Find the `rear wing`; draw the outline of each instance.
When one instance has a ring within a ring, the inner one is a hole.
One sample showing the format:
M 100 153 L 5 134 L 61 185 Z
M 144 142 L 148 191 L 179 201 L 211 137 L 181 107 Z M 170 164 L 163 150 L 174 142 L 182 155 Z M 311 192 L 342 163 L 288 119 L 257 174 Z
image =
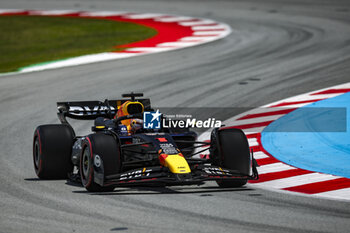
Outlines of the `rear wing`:
M 108 100 L 110 107 L 107 106 L 106 102 L 96 101 L 86 101 L 64 102 L 57 102 L 58 114 L 57 112 L 59 118 L 62 123 L 67 123 L 66 116 L 73 119 L 84 120 L 93 120 L 99 117 L 105 117 L 109 118 L 114 116 L 119 108 L 124 102 L 128 101 L 128 99 L 120 99 L 116 100 Z M 144 111 L 151 111 L 150 99 L 138 99 L 134 101 L 141 102 L 144 106 Z

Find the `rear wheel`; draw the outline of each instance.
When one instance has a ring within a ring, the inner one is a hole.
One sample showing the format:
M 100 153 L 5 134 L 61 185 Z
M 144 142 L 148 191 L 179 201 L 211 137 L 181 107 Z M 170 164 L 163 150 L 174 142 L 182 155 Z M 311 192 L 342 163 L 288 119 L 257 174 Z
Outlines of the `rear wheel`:
M 248 141 L 243 131 L 239 129 L 232 128 L 230 129 L 213 129 L 211 136 L 211 142 L 210 157 L 212 160 L 213 165 L 219 166 L 233 170 L 234 170 L 242 174 L 248 175 L 250 171 L 251 161 L 250 155 L 250 151 Z M 223 180 L 217 181 L 218 185 L 223 188 L 236 187 L 241 187 L 247 183 L 247 179 L 243 179 L 241 180 Z
M 118 173 L 120 170 L 120 151 L 119 146 L 117 142 L 113 136 L 100 133 L 90 135 L 84 140 L 82 148 L 82 152 L 80 160 L 80 172 L 81 180 L 83 185 L 88 191 L 93 192 L 102 192 L 113 191 L 115 187 L 111 186 L 103 187 L 94 181 L 94 166 L 95 165 L 101 162 L 97 160 L 102 160 L 103 167 L 104 171 L 104 176 Z
M 68 175 L 73 169 L 73 165 L 71 161 L 71 155 L 73 142 L 74 138 L 74 133 L 70 126 L 64 125 L 43 125 L 38 127 L 35 131 L 33 141 L 33 156 L 34 168 L 37 175 L 40 179 L 66 179 Z

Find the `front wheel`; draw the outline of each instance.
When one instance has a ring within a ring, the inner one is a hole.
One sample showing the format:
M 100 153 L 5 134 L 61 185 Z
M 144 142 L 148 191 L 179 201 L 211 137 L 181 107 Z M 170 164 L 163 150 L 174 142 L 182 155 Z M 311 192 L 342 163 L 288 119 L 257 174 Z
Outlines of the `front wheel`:
M 120 151 L 119 146 L 117 142 L 112 135 L 107 135 L 100 133 L 102 134 L 94 134 L 90 135 L 84 140 L 82 148 L 82 152 L 80 160 L 80 165 L 79 167 L 82 184 L 88 191 L 93 192 L 106 192 L 115 190 L 113 186 L 108 186 L 104 187 L 99 184 L 95 182 L 95 174 L 94 165 L 99 166 L 103 165 L 104 175 L 105 176 L 118 173 L 120 170 Z
M 239 172 L 240 174 L 249 175 L 251 164 L 251 159 L 249 146 L 248 141 L 243 131 L 239 129 L 233 128 L 227 128 L 222 129 L 218 128 L 213 130 L 211 136 L 211 141 L 210 158 L 213 162 L 213 165 L 220 166 Z M 237 187 L 241 187 L 247 183 L 247 179 L 242 179 L 240 180 L 223 180 L 217 181 L 218 185 L 223 188 Z

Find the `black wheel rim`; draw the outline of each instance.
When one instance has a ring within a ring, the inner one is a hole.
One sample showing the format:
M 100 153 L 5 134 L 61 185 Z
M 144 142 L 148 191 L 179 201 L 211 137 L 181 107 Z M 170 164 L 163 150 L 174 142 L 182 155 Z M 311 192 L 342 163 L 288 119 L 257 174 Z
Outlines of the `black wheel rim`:
M 40 145 L 38 139 L 38 137 L 35 141 L 34 148 L 34 164 L 36 169 L 38 169 L 40 164 Z
M 84 179 L 86 179 L 87 176 L 88 178 L 90 163 L 89 156 L 90 158 L 90 152 L 88 148 L 87 147 L 84 151 L 82 159 L 82 174 Z

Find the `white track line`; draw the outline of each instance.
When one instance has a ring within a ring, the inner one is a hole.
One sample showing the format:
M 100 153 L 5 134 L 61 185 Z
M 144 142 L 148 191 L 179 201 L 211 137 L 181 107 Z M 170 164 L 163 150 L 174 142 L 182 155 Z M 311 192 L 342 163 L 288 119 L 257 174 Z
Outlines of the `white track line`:
M 256 146 L 260 145 L 259 144 L 256 138 L 248 138 L 248 142 L 250 147 Z
M 119 11 L 103 11 L 99 12 L 85 12 L 80 14 L 80 16 L 84 16 L 99 17 L 116 16 L 124 15 L 129 14 L 130 14 L 129 12 Z
M 207 36 L 215 35 L 216 36 L 224 36 L 228 33 L 224 31 L 195 31 L 193 34 L 193 35 L 198 36 L 202 35 Z
M 184 47 L 193 46 L 199 43 L 197 42 L 167 42 L 165 43 L 161 43 L 156 46 L 159 47 Z
M 172 17 L 156 18 L 155 17 L 155 21 L 168 23 L 177 22 L 184 21 L 193 20 L 196 18 L 184 16 L 174 16 Z
M 296 104 L 287 105 L 283 106 L 277 106 L 278 108 L 283 107 L 284 107 L 288 108 L 286 107 L 291 108 L 298 108 L 311 104 L 312 102 L 308 103 Z
M 200 20 L 198 21 L 183 22 L 179 23 L 179 24 L 183 26 L 194 26 L 203 25 L 212 24 L 216 24 L 216 22 L 212 20 Z
M 276 180 L 268 181 L 259 183 L 255 183 L 254 185 L 263 186 L 270 187 L 268 188 L 281 189 L 291 187 L 319 182 L 324 181 L 336 179 L 341 177 L 326 174 L 316 173 L 311 173 L 309 174 L 299 175 L 291 177 L 278 179 Z
M 286 102 L 294 102 L 299 101 L 314 100 L 330 98 L 335 97 L 341 94 L 323 94 L 321 95 L 303 95 L 289 98 L 288 101 L 283 101 Z
M 126 16 L 125 17 L 125 18 L 132 19 L 150 19 L 159 17 L 168 16 L 168 15 L 156 13 L 147 13 L 145 14 L 133 14 Z
M 64 15 L 68 14 L 77 13 L 77 11 L 73 10 L 46 10 L 44 11 L 29 11 L 29 14 L 32 15 Z
M 207 36 L 199 37 L 193 36 L 191 37 L 187 37 L 181 38 L 181 41 L 210 41 L 214 39 L 216 38 L 212 36 L 209 36 L 205 37 Z
M 267 158 L 268 158 L 270 157 L 263 152 L 259 151 L 258 152 L 254 152 L 254 158 L 257 160 Z
M 257 133 L 261 133 L 266 126 L 261 126 L 263 127 L 258 127 L 243 129 L 243 132 L 246 134 Z
M 223 30 L 227 28 L 223 25 L 215 25 L 213 26 L 194 26 L 193 25 L 192 30 L 197 31 L 213 30 Z
M 296 168 L 285 164 L 281 162 L 276 162 L 278 163 L 274 163 L 257 167 L 258 172 L 260 175 L 263 174 L 275 172 L 277 172 L 289 170 L 296 169 Z
M 343 188 L 345 189 L 341 189 L 330 191 L 314 194 L 313 195 L 313 196 L 320 197 L 330 198 L 334 198 L 336 197 L 338 199 L 350 200 L 350 188 Z
M 87 64 L 95 62 L 106 61 L 123 58 L 126 58 L 131 57 L 136 55 L 137 54 L 127 53 L 100 53 L 102 54 L 89 55 L 72 58 L 66 60 L 58 61 L 54 63 L 48 64 L 44 66 L 37 66 L 29 67 L 25 68 L 25 72 L 27 72 L 38 71 L 47 69 L 64 67 L 69 66 L 76 65 Z

